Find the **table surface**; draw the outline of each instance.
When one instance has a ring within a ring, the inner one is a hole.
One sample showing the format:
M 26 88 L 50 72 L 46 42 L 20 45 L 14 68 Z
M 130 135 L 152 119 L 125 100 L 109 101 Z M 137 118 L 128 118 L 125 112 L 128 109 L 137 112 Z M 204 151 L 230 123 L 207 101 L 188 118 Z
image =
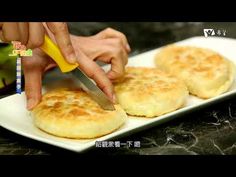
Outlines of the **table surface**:
M 144 155 L 167 154 L 188 154 L 192 155 L 197 154 L 236 154 L 236 99 L 232 98 L 196 112 L 189 113 L 172 121 L 118 140 L 121 143 L 127 143 L 127 145 L 119 148 L 94 148 L 84 153 L 96 155 L 99 154 L 112 154 L 116 155 L 123 154 L 137 154 Z M 236 23 L 153 23 L 149 22 L 145 23 L 96 23 L 69 23 L 71 33 L 78 35 L 89 35 L 94 34 L 107 27 L 112 27 L 126 34 L 131 45 L 132 49 L 131 55 L 135 55 L 143 52 L 152 49 L 174 42 L 194 36 L 203 36 L 203 28 L 212 28 L 216 30 L 226 30 L 226 37 L 236 38 Z M 70 154 L 74 155 L 75 153 L 32 140 L 13 133 L 0 127 L 0 155 L 31 155 Z M 140 142 L 140 147 L 127 146 L 129 143 Z M 5 95 L 0 95 L 0 98 L 12 93 L 11 91 Z

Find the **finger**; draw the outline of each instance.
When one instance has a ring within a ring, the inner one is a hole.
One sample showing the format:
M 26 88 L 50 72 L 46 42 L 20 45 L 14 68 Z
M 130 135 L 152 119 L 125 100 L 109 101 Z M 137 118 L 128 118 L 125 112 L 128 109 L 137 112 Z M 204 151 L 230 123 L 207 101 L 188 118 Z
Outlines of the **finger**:
M 117 39 L 105 39 L 104 41 L 104 45 L 99 45 L 102 46 L 103 46 L 106 52 L 100 57 L 99 58 L 105 62 L 107 63 L 111 63 L 111 69 L 107 74 L 109 78 L 110 79 L 115 80 L 113 79 L 117 79 L 123 76 L 125 68 L 125 66 L 128 62 L 128 56 L 127 54 L 117 41 Z
M 81 52 L 78 57 L 78 60 L 79 66 L 88 76 L 89 77 L 95 81 L 100 89 L 106 94 L 111 101 L 115 103 L 115 96 L 112 83 L 111 82 L 107 77 L 106 74 L 103 69 L 96 64 L 96 63 L 91 60 L 85 55 Z
M 130 46 L 126 37 L 124 34 L 111 28 L 108 28 L 99 33 L 94 36 L 96 38 L 100 39 L 113 38 L 117 38 L 121 40 L 121 42 L 125 48 L 126 50 L 126 52 L 130 52 L 131 50 Z
M 115 57 L 115 59 L 118 59 L 123 61 L 123 65 L 126 65 L 128 61 L 128 56 L 126 52 L 122 46 L 116 38 L 112 38 L 100 40 L 93 39 L 86 37 L 76 37 L 76 38 L 72 36 L 72 38 L 71 38 L 75 49 L 79 48 L 82 49 L 89 58 L 93 60 L 98 60 L 102 61 L 106 63 L 110 63 L 112 58 Z M 77 52 L 77 50 L 74 51 Z M 75 41 L 78 40 L 80 41 Z
M 33 59 L 28 57 L 22 59 L 24 73 L 25 83 L 25 92 L 27 100 L 27 109 L 30 110 L 31 110 L 40 102 L 42 94 L 41 96 L 42 72 L 43 71 L 34 67 L 32 67 L 32 61 L 29 61 Z
M 45 30 L 45 32 L 51 40 L 55 43 L 56 43 L 56 40 L 54 35 L 50 30 L 47 25 L 47 22 L 42 22 L 43 26 Z
M 67 25 L 66 23 L 58 22 L 50 22 L 52 23 L 47 23 L 47 25 L 50 30 L 54 35 L 56 41 L 58 45 L 60 50 L 65 58 L 69 63 L 76 63 L 76 55 L 70 39 L 70 35 L 68 30 Z
M 5 42 L 16 41 L 20 41 L 20 35 L 19 33 L 18 24 L 13 22 L 5 22 L 7 23 L 3 23 L 2 29 L 2 33 L 1 40 Z
M 123 48 L 120 48 L 116 46 L 108 45 L 100 45 L 98 46 L 94 46 L 94 50 L 95 48 L 97 51 L 96 59 L 97 59 L 106 63 L 111 63 L 112 65 L 112 60 L 118 60 L 122 61 L 120 62 L 124 67 L 128 62 L 128 56 L 126 52 L 125 52 Z
M 44 35 L 45 33 L 44 28 L 42 24 L 43 23 L 37 22 L 30 22 L 29 25 L 29 35 L 27 45 L 26 44 L 27 48 L 28 48 L 32 49 L 40 47 L 44 42 Z
M 127 52 L 124 52 L 126 51 L 122 48 L 120 43 L 118 39 L 106 39 L 107 46 L 108 44 L 113 50 L 111 51 L 113 54 L 115 58 L 115 59 L 120 60 L 124 61 L 123 62 L 124 67 L 128 62 L 128 56 Z
M 29 26 L 27 22 L 19 22 L 18 25 L 19 32 L 20 36 L 20 40 L 23 45 L 26 45 L 28 41 L 29 33 Z
M 109 79 L 114 80 L 119 78 L 123 76 L 125 69 L 124 70 L 124 65 L 123 65 L 121 60 L 116 60 L 114 57 L 111 61 L 111 69 L 112 70 L 108 71 L 107 75 Z

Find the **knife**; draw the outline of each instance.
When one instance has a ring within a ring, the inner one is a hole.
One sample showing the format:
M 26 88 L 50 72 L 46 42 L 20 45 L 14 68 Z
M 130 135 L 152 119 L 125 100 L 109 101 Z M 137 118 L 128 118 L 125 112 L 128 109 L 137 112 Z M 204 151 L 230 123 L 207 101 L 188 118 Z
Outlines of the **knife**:
M 56 62 L 60 69 L 63 73 L 71 72 L 80 82 L 80 84 L 82 88 L 87 94 L 91 96 L 91 98 L 99 104 L 103 109 L 108 110 L 115 110 L 114 106 L 112 103 L 101 89 L 82 71 L 80 70 L 79 65 L 80 64 L 69 64 L 65 59 L 61 53 L 57 45 L 53 43 L 53 42 L 46 34 L 45 36 L 44 43 L 40 48 L 46 53 Z

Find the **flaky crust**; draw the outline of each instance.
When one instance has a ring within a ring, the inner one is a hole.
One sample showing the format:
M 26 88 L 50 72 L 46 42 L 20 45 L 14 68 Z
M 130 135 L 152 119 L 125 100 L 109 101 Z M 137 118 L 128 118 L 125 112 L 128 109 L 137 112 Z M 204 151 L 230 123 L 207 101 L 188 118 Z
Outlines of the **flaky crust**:
M 130 115 L 150 117 L 160 116 L 161 115 L 175 110 L 183 106 L 185 102 L 188 95 L 187 89 L 183 82 L 176 78 L 162 71 L 155 68 L 137 67 L 127 67 L 125 75 L 119 82 L 115 83 L 115 92 L 119 103 L 124 110 Z
M 93 138 L 102 136 L 110 133 L 117 129 L 122 125 L 123 125 L 127 117 L 126 113 L 124 111 L 119 105 L 115 105 L 116 111 L 108 111 L 104 110 L 95 102 L 83 91 L 79 89 L 75 90 L 59 89 L 61 90 L 55 90 L 47 93 L 42 97 L 42 101 L 35 107 L 31 114 L 34 119 L 34 122 L 37 127 L 44 131 L 57 136 L 69 138 Z
M 179 46 L 171 45 L 164 48 L 159 52 L 155 55 L 155 62 L 157 67 L 172 74 L 176 76 L 184 81 L 188 88 L 190 93 L 197 96 L 201 98 L 209 98 L 214 97 L 221 94 L 225 92 L 229 89 L 233 82 L 235 75 L 235 69 L 233 63 L 221 55 L 209 49 L 200 48 L 191 46 Z

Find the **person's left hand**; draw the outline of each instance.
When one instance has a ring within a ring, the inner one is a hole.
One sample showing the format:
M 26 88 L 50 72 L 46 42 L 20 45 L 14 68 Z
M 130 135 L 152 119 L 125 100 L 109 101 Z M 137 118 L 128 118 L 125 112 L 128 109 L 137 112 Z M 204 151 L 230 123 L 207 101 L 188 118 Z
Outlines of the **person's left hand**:
M 44 73 L 48 70 L 52 68 L 57 66 L 55 62 L 47 55 L 40 49 L 33 49 L 33 56 L 29 57 L 22 57 L 22 61 L 24 74 L 25 82 L 25 92 L 27 100 L 27 109 L 30 110 L 34 108 L 40 101 L 42 96 L 42 91 L 41 93 L 42 87 L 42 78 Z

